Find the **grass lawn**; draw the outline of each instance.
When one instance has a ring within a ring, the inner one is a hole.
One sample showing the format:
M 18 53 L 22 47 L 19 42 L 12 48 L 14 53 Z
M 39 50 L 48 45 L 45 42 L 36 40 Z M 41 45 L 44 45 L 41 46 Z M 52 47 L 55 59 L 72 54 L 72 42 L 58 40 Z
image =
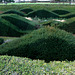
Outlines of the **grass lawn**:
M 27 4 L 53 4 L 55 5 L 60 4 L 64 4 L 62 3 L 42 3 L 44 2 L 38 3 L 39 2 L 35 3 L 7 3 L 7 5 L 18 5 Z M 6 5 L 5 3 L 2 4 L 1 2 L 0 5 Z M 75 5 L 75 3 L 72 3 L 72 5 Z M 66 4 L 70 4 L 68 3 L 63 3 Z

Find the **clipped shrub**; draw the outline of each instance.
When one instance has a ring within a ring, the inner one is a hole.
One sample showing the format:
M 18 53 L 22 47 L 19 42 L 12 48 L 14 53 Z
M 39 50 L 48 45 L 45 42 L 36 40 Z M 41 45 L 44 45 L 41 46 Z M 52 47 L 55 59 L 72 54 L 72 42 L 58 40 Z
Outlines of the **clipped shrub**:
M 19 28 L 20 29 L 24 31 L 29 30 L 30 30 L 30 31 L 35 29 L 35 23 L 20 16 L 15 14 L 4 14 L 6 15 L 1 15 L 2 18 L 8 21 Z
M 15 37 L 20 36 L 24 34 L 21 30 L 9 22 L 1 18 L 0 19 L 0 36 L 8 36 Z
M 70 18 L 75 17 L 75 13 L 71 13 L 64 15 L 60 16 L 60 18 Z
M 25 14 L 17 10 L 10 10 L 6 11 L 2 14 L 16 14 L 21 16 L 25 16 Z
M 56 14 L 52 12 L 50 12 L 46 10 L 45 10 L 41 9 L 43 10 L 38 10 L 31 12 L 26 16 L 29 17 L 33 17 L 46 18 L 56 18 L 60 17 Z
M 34 10 L 30 8 L 24 9 L 26 8 L 19 10 L 27 14 L 28 14 L 28 13 L 33 11 Z
M 50 24 L 50 26 L 56 27 L 64 30 L 68 32 L 70 32 L 74 34 L 75 34 L 75 17 L 68 19 L 64 22 L 61 22 L 55 21 Z
M 2 38 L 0 38 L 0 46 L 4 41 L 4 39 Z
M 53 12 L 59 15 L 64 15 L 70 13 L 69 11 L 65 10 L 54 10 L 51 12 Z
M 74 60 L 75 58 L 75 38 L 72 34 L 62 30 L 56 28 L 50 27 L 45 27 L 43 28 L 42 28 L 32 32 L 32 33 L 29 34 L 20 38 L 20 39 L 15 40 L 11 42 L 6 43 L 0 46 L 0 54 L 3 54 L 1 55 L 5 54 L 18 56 L 31 58 L 34 59 L 42 59 L 46 61 L 47 62 L 49 62 L 51 60 L 67 60 L 65 59 L 70 60 Z
M 52 20 L 47 20 L 49 21 L 42 22 L 41 25 L 46 26 L 50 25 L 48 26 L 50 26 L 52 22 L 55 22 Z

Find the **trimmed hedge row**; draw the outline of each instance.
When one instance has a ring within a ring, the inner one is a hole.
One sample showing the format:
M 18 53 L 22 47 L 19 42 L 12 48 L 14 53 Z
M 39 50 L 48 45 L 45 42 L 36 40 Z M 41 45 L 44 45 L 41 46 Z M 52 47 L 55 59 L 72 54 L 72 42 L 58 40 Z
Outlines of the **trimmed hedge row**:
M 28 14 L 28 13 L 33 11 L 34 10 L 30 8 L 24 9 L 26 8 L 19 10 L 27 14 Z
M 47 62 L 49 62 L 51 60 L 67 60 L 65 59 L 70 60 L 74 60 L 75 58 L 75 37 L 71 34 L 67 32 L 56 28 L 56 29 L 52 27 L 45 27 L 43 28 L 42 28 L 32 32 L 32 33 L 22 37 L 19 39 L 15 40 L 11 42 L 6 43 L 0 46 L 0 54 L 3 54 L 1 55 L 5 54 L 18 56 L 31 58 L 34 59 L 42 59 L 46 61 Z
M 46 18 L 59 18 L 59 15 L 56 14 L 52 12 L 50 12 L 46 10 L 42 9 L 43 10 L 38 10 L 30 12 L 27 16 L 28 17 L 33 17 Z
M 75 17 L 75 11 L 74 13 L 70 13 L 65 15 L 61 15 L 60 18 L 70 18 Z
M 2 14 L 16 14 L 24 17 L 25 15 L 25 14 L 17 10 L 10 10 L 6 11 Z
M 51 12 L 53 12 L 59 15 L 64 15 L 70 13 L 69 11 L 63 10 L 54 10 Z
M 35 28 L 35 23 L 24 18 L 18 15 L 14 14 L 4 14 L 6 15 L 1 15 L 2 18 L 10 22 L 14 25 L 18 27 L 20 29 L 24 31 L 29 30 L 34 30 Z
M 0 19 L 0 36 L 8 36 L 15 37 L 20 36 L 24 34 L 20 29 L 9 22 L 1 18 Z
M 4 39 L 2 38 L 0 38 L 0 46 L 4 41 Z
M 72 32 L 71 33 L 75 34 L 75 17 L 71 18 L 68 19 L 64 21 L 66 22 L 63 22 L 51 20 L 41 23 L 43 26 L 48 26 L 49 25 L 50 26 L 59 28 L 64 30 L 68 32 Z

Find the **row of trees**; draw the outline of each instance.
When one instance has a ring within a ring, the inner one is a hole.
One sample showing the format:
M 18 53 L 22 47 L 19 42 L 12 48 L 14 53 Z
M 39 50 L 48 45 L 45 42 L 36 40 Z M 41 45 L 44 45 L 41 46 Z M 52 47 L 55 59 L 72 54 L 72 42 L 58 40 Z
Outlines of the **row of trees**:
M 3 3 L 8 2 L 14 2 L 14 0 L 0 0 L 0 2 L 5 2 Z

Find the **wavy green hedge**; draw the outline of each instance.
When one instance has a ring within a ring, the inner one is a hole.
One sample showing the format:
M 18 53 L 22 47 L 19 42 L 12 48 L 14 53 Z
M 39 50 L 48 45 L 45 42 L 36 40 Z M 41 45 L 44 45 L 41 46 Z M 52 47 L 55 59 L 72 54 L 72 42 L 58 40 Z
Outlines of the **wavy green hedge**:
M 64 15 L 70 13 L 69 11 L 65 10 L 54 10 L 51 12 L 53 12 L 59 15 Z
M 30 12 L 27 16 L 28 17 L 33 17 L 46 18 L 59 18 L 59 15 L 56 14 L 52 12 L 42 9 L 43 10 L 38 10 Z
M 2 18 L 8 21 L 19 28 L 20 29 L 24 31 L 29 30 L 30 30 L 30 31 L 35 29 L 35 23 L 20 16 L 15 14 L 4 14 L 6 15 L 1 15 Z
M 19 11 L 21 11 L 27 14 L 28 14 L 28 13 L 33 11 L 33 9 L 29 8 L 26 9 L 24 8 Z
M 70 18 L 75 17 L 75 11 L 74 13 L 70 13 L 65 15 L 61 15 L 60 18 Z
M 34 31 L 31 33 L 25 36 L 21 37 L 21 38 L 8 43 L 6 43 L 0 46 L 0 54 L 3 54 L 1 55 L 5 54 L 19 56 L 28 57 L 34 59 L 42 59 L 46 61 L 47 62 L 49 62 L 51 60 L 67 60 L 65 59 L 70 60 L 74 60 L 75 58 L 75 37 L 71 34 L 62 30 L 56 28 L 56 29 L 52 27 L 44 27 L 46 28 L 42 28 L 38 30 Z
M 20 36 L 24 34 L 20 29 L 9 22 L 4 19 L 0 18 L 0 36 L 14 36 L 12 37 Z
M 25 14 L 17 10 L 10 10 L 6 11 L 2 14 L 16 14 L 24 17 L 25 15 Z

